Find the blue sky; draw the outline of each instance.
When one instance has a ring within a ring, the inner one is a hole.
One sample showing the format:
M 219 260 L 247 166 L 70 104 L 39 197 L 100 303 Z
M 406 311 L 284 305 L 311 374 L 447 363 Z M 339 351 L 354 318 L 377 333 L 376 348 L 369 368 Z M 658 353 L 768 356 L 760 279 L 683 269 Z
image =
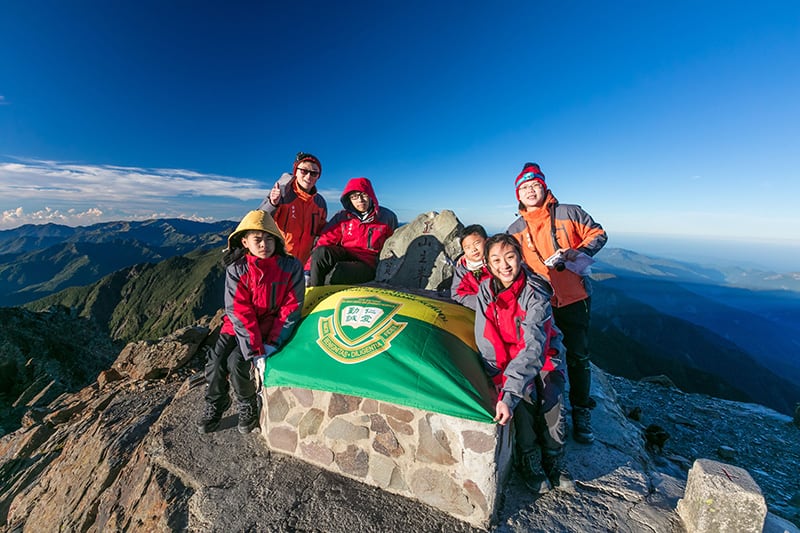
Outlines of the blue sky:
M 317 154 L 324 166 L 319 186 L 335 211 L 339 194 L 349 177 L 369 176 L 382 203 L 406 221 L 425 211 L 452 209 L 465 224 L 480 222 L 492 231 L 504 229 L 515 217 L 514 179 L 525 161 L 538 161 L 561 202 L 581 204 L 609 231 L 611 245 L 664 237 L 782 245 L 794 270 L 800 271 L 800 7 L 798 2 L 388 2 L 177 2 L 33 1 L 3 3 L 0 16 L 0 229 L 48 221 L 79 226 L 106 220 L 177 216 L 205 219 L 237 219 L 257 205 L 299 149 Z

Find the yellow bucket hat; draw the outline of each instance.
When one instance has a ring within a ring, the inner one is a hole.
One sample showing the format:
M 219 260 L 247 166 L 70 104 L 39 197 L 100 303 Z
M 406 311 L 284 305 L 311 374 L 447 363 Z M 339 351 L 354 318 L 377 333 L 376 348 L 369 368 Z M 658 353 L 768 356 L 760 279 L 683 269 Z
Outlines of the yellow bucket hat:
M 284 239 L 281 233 L 273 219 L 267 212 L 260 210 L 249 211 L 228 238 L 228 249 L 242 248 L 241 239 L 247 231 L 263 231 L 270 234 L 283 243 Z

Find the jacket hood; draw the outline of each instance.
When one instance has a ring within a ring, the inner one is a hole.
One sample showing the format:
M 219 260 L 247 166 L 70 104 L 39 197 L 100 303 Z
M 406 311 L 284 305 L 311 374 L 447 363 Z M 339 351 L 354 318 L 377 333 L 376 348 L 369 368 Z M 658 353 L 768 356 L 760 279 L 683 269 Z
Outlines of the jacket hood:
M 375 194 L 370 180 L 364 177 L 360 177 L 356 178 L 351 178 L 346 185 L 340 199 L 344 209 L 355 214 L 357 212 L 348 198 L 349 194 L 356 192 L 361 192 L 367 194 L 371 201 L 371 208 L 376 214 L 378 211 L 378 201 Z
M 242 248 L 241 239 L 247 231 L 264 231 L 273 236 L 282 243 L 285 244 L 283 236 L 272 218 L 267 212 L 260 210 L 249 211 L 228 238 L 228 249 L 238 248 Z

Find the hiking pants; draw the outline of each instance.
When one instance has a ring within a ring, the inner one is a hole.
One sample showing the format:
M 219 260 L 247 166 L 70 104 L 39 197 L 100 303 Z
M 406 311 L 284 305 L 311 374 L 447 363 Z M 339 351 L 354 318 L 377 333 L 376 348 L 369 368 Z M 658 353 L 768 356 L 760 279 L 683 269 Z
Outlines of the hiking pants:
M 235 336 L 221 333 L 213 349 L 207 351 L 207 358 L 205 368 L 205 374 L 207 385 L 206 402 L 219 406 L 225 403 L 224 399 L 229 393 L 228 377 L 230 378 L 238 403 L 251 402 L 255 396 L 255 384 L 253 378 L 252 363 L 243 357 Z
M 538 450 L 540 445 L 544 450 L 561 451 L 566 441 L 566 428 L 564 398 L 564 389 L 565 379 L 563 373 L 558 370 L 540 372 L 535 379 L 535 393 L 522 399 L 515 409 L 513 416 L 517 451 L 522 456 L 530 455 Z
M 553 314 L 556 325 L 563 334 L 563 342 L 565 346 L 569 385 L 569 397 L 572 407 L 590 407 L 590 387 L 591 381 L 589 343 L 589 327 L 591 298 L 587 298 L 560 308 L 553 308 Z
M 320 246 L 312 250 L 310 266 L 310 277 L 309 286 L 348 284 L 358 284 L 372 281 L 375 276 L 376 269 L 358 259 L 342 246 Z

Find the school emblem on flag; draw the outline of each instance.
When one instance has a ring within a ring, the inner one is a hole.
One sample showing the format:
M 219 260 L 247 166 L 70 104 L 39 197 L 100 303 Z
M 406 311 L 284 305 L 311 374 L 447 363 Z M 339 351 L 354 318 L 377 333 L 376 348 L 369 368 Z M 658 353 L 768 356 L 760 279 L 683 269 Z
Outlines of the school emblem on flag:
M 394 303 L 375 296 L 343 298 L 338 302 L 332 316 L 319 318 L 317 344 L 332 358 L 346 364 L 360 363 L 378 355 L 391 347 L 391 340 L 395 337 L 406 327 L 407 323 L 395 321 L 392 317 L 402 308 L 402 303 Z

